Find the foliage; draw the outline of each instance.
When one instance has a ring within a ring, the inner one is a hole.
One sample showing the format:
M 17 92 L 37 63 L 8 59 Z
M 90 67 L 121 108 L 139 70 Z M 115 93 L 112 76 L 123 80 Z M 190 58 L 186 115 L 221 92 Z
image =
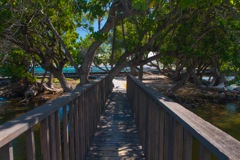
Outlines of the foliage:
M 32 84 L 36 82 L 36 77 L 33 77 L 31 73 L 30 72 L 30 68 L 29 68 L 31 61 L 31 57 L 26 55 L 23 51 L 18 49 L 14 49 L 8 54 L 4 61 L 1 65 L 0 74 L 1 75 L 4 77 L 9 77 L 13 79 L 14 81 L 27 80 L 28 83 Z

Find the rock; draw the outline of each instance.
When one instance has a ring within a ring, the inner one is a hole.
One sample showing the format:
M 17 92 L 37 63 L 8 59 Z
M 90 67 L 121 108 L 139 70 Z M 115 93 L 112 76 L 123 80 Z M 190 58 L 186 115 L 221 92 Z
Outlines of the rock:
M 237 87 L 232 90 L 234 90 L 238 92 L 240 92 L 240 87 Z
M 237 95 L 237 100 L 240 101 L 240 95 Z
M 27 90 L 27 92 L 26 90 L 24 94 L 25 98 L 30 97 L 36 96 L 38 92 L 34 86 L 30 86 Z

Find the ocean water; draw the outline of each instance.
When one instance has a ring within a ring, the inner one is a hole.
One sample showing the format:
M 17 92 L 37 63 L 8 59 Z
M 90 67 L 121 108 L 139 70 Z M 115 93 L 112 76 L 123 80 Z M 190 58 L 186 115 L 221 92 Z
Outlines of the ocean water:
M 90 71 L 90 73 L 105 73 L 109 70 L 111 70 L 111 67 L 110 66 L 104 67 L 106 66 L 102 66 L 100 67 L 104 70 L 102 70 L 95 66 L 91 66 Z M 76 73 L 76 71 L 74 67 L 72 66 L 68 66 L 70 67 L 64 67 L 63 69 L 63 73 L 67 74 L 69 73 L 71 74 L 72 72 L 72 74 Z M 41 67 L 35 67 L 34 69 L 34 73 L 37 74 L 44 74 L 45 72 L 45 70 Z M 125 67 L 122 71 L 121 69 L 121 72 L 130 72 L 130 68 L 129 67 Z M 104 71 L 105 70 L 107 71 Z

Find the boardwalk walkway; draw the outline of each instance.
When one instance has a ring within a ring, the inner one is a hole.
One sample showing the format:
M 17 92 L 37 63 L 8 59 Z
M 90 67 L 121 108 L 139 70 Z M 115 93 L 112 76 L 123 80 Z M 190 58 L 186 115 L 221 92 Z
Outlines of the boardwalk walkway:
M 106 104 L 106 109 L 101 117 L 97 132 L 96 131 L 95 136 L 91 145 L 90 150 L 86 159 L 89 160 L 145 160 L 144 155 L 140 144 L 139 139 L 134 121 L 131 115 L 131 111 L 127 97 L 126 92 L 123 85 L 123 81 L 119 80 L 114 80 L 114 87 L 113 91 L 110 95 L 108 100 Z

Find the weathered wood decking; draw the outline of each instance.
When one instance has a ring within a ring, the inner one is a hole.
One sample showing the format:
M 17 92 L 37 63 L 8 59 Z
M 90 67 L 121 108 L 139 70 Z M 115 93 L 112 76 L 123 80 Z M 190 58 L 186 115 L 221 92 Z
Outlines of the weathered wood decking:
M 115 80 L 115 87 L 113 91 L 110 95 L 108 100 L 106 104 L 106 109 L 101 117 L 97 132 L 96 131 L 95 136 L 91 145 L 90 150 L 86 159 L 89 160 L 118 160 L 122 159 L 127 160 L 131 160 L 135 159 L 140 160 L 145 159 L 139 139 L 136 127 L 133 119 L 131 115 L 131 111 L 125 90 L 123 90 L 121 85 L 117 85 L 122 82 L 118 82 L 117 84 Z

